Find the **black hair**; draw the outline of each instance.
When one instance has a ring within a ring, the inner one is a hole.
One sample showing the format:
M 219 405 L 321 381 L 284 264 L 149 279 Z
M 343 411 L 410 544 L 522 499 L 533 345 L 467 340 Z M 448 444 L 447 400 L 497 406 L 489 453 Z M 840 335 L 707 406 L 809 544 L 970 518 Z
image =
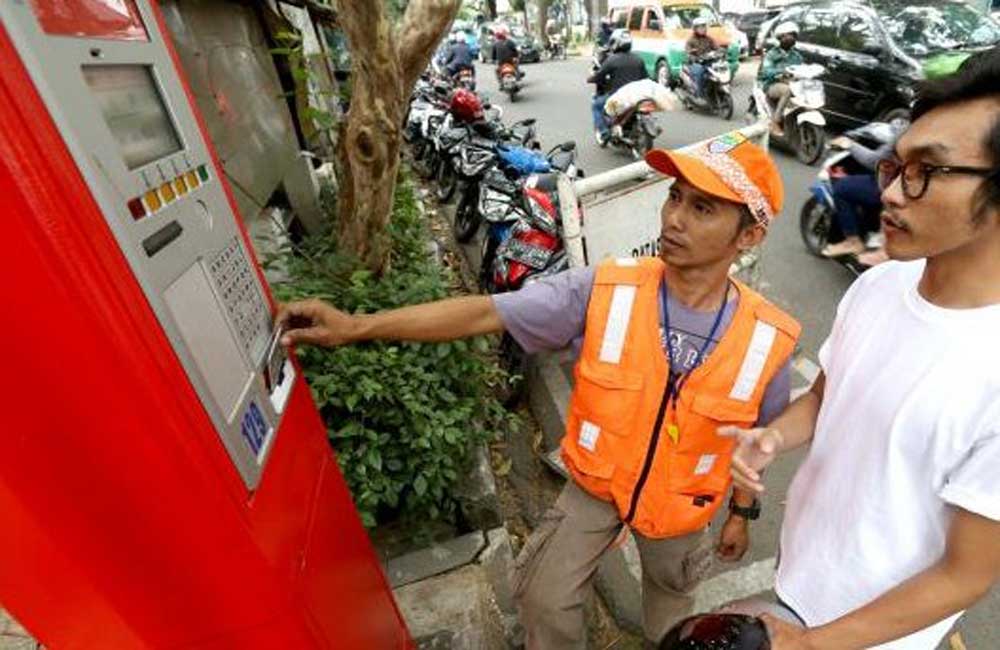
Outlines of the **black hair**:
M 938 79 L 921 82 L 917 90 L 917 96 L 912 111 L 913 122 L 935 108 L 992 96 L 1000 108 L 1000 44 L 988 50 L 977 53 L 966 59 L 954 74 Z M 983 185 L 977 199 L 977 220 L 983 217 L 988 206 L 1000 209 L 1000 110 L 996 110 L 993 122 L 984 139 L 984 146 L 990 155 L 992 170 Z

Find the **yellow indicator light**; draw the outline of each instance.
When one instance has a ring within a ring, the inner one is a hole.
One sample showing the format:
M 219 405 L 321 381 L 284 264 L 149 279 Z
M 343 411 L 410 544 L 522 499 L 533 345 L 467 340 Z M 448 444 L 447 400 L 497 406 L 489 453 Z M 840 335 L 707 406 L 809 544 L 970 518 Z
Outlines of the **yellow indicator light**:
M 163 184 L 159 189 L 161 197 L 165 203 L 169 203 L 175 200 L 175 194 L 173 188 L 169 182 Z
M 175 190 L 178 195 L 183 195 L 187 193 L 188 189 L 186 185 L 183 176 L 175 178 L 173 182 Z
M 156 190 L 152 190 L 143 195 L 143 200 L 149 213 L 155 212 L 162 207 L 162 202 Z
M 189 171 L 184 174 L 184 178 L 187 184 L 188 188 L 192 189 L 197 188 L 200 184 L 196 173 L 192 171 Z

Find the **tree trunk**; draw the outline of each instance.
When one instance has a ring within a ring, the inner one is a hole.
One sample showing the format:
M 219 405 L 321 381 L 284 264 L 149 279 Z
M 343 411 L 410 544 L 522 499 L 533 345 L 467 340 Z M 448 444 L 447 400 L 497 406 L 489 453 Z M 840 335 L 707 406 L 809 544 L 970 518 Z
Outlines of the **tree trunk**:
M 547 46 L 549 42 L 547 30 L 548 16 L 548 10 L 552 0 L 537 0 L 538 33 L 540 42 L 543 46 Z
M 490 21 L 497 19 L 497 4 L 496 0 L 486 0 L 485 5 L 486 5 L 488 18 Z
M 587 16 L 587 35 L 591 38 L 595 37 L 598 30 L 599 24 L 598 26 L 599 17 L 596 10 L 596 0 L 585 0 L 585 9 Z
M 338 13 L 352 56 L 352 99 L 338 147 L 340 167 L 337 234 L 339 250 L 354 252 L 366 267 L 380 274 L 388 264 L 389 244 L 387 227 L 391 214 L 400 153 L 402 123 L 413 86 L 428 62 L 440 38 L 457 13 L 462 0 L 412 0 L 407 7 L 400 29 L 395 33 L 382 3 L 369 0 L 341 0 Z

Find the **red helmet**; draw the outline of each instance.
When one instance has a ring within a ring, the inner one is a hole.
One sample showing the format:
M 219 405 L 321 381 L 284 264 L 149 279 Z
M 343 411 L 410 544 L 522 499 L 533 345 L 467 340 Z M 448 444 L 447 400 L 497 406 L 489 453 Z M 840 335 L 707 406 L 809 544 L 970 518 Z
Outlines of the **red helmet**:
M 451 98 L 449 109 L 454 116 L 458 119 L 465 122 L 473 122 L 482 119 L 484 115 L 483 106 L 481 101 L 477 95 L 473 92 L 463 88 L 455 90 Z
M 507 38 L 508 34 L 507 28 L 504 26 L 500 26 L 495 29 L 494 34 L 495 39 L 500 40 L 504 40 Z

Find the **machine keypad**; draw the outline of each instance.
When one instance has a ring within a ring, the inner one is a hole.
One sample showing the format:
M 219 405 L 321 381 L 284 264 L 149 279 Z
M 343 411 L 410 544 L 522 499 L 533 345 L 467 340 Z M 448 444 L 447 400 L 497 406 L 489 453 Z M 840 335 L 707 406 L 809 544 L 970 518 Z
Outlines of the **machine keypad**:
M 238 238 L 233 238 L 229 245 L 215 256 L 209 264 L 209 268 L 224 303 L 242 344 L 249 358 L 254 365 L 259 363 L 266 350 L 270 332 L 270 323 L 269 312 L 261 294 L 253 272 Z

